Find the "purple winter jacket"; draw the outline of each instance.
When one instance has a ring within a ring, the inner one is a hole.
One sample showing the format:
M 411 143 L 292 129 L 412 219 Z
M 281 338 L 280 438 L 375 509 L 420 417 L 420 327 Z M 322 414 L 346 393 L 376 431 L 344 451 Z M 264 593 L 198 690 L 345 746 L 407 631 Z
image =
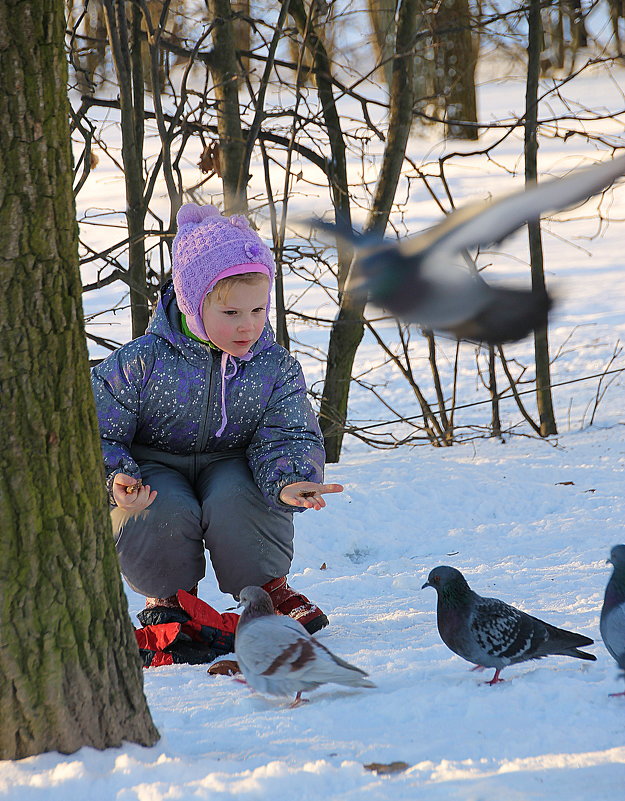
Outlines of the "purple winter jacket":
M 119 348 L 92 370 L 92 380 L 109 493 L 114 475 L 120 472 L 139 478 L 140 470 L 131 453 L 131 444 L 138 444 L 177 454 L 214 453 L 235 449 L 245 453 L 255 481 L 271 507 L 295 510 L 280 503 L 278 496 L 283 486 L 299 481 L 322 482 L 325 454 L 318 422 L 306 394 L 306 387 L 300 363 L 276 342 L 268 320 L 249 360 L 230 357 L 222 396 L 221 352 L 188 337 L 181 332 L 180 317 L 172 283 L 163 286 L 159 302 L 145 334 Z M 227 420 L 221 437 L 216 435 L 223 423 L 222 400 L 225 406 Z

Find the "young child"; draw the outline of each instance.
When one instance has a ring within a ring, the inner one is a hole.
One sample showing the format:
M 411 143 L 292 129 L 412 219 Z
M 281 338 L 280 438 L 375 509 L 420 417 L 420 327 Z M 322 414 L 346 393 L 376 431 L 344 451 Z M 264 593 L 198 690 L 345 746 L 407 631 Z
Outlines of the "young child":
M 293 512 L 325 507 L 324 494 L 343 491 L 341 484 L 322 484 L 325 455 L 319 426 L 308 399 L 300 364 L 276 342 L 268 317 L 275 265 L 270 251 L 242 216 L 223 218 L 215 207 L 186 204 L 178 213 L 172 260 L 173 282 L 166 283 L 146 334 L 118 349 L 91 371 L 117 548 L 123 575 L 135 591 L 146 596 L 146 607 L 176 607 L 178 589 L 194 593 L 205 573 L 207 549 L 221 590 L 236 597 L 246 585 L 260 585 L 269 593 L 276 609 L 299 620 L 312 633 L 327 625 L 327 618 L 315 604 L 289 587 L 286 580 L 293 556 Z

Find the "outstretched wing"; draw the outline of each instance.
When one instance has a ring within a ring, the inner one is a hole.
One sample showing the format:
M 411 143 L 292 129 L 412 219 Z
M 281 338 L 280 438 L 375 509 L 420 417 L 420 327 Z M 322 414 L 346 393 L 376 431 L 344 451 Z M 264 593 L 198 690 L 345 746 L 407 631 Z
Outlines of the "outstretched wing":
M 420 235 L 402 240 L 402 251 L 408 256 L 433 248 L 441 248 L 450 253 L 456 253 L 480 245 L 490 245 L 501 241 L 525 223 L 538 218 L 548 212 L 556 212 L 573 206 L 593 196 L 609 186 L 618 178 L 625 174 L 625 155 L 592 166 L 574 171 L 564 177 L 551 179 L 532 185 L 519 191 L 489 202 L 470 204 L 451 213 L 439 224 Z

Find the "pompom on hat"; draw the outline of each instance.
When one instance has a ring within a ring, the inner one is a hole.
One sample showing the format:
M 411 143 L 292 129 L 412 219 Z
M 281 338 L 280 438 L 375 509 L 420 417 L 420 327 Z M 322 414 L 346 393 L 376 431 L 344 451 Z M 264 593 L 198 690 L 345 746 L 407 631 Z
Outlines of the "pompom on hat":
M 205 298 L 219 280 L 229 276 L 258 271 L 267 275 L 271 286 L 274 280 L 275 264 L 271 251 L 251 228 L 246 218 L 240 215 L 225 217 L 212 205 L 200 206 L 194 203 L 182 205 L 177 215 L 178 230 L 173 242 L 172 255 L 172 275 L 178 305 L 185 317 L 189 330 L 201 339 L 208 340 L 202 319 L 202 307 Z

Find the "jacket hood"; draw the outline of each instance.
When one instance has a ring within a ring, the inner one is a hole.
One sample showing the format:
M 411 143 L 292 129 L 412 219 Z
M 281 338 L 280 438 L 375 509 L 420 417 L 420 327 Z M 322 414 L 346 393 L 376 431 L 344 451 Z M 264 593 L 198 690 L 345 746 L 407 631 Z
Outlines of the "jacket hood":
M 195 362 L 199 359 L 206 359 L 211 349 L 206 345 L 189 337 L 183 333 L 181 326 L 180 310 L 178 306 L 172 281 L 170 279 L 161 289 L 158 303 L 146 330 L 146 334 L 152 334 L 166 340 L 183 354 L 190 361 Z M 275 335 L 269 320 L 267 320 L 260 337 L 250 350 L 250 354 L 241 358 L 246 361 L 263 351 L 271 347 L 275 342 Z M 230 356 L 231 360 L 239 357 Z

